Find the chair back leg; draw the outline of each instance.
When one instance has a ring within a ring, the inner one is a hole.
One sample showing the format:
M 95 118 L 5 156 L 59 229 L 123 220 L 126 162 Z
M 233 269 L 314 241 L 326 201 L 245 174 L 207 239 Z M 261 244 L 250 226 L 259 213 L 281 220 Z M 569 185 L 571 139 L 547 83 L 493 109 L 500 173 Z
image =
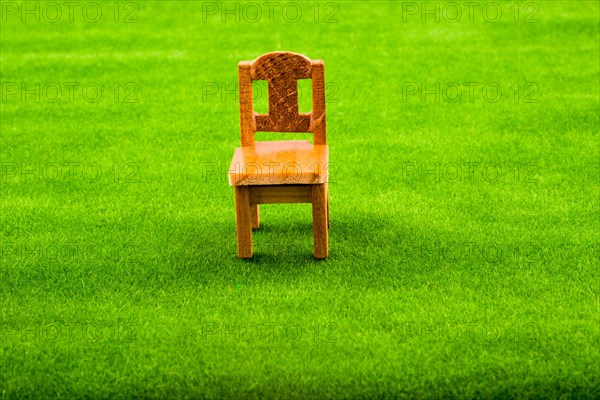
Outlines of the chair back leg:
M 258 229 L 260 225 L 260 216 L 259 205 L 251 205 L 252 225 L 252 229 Z

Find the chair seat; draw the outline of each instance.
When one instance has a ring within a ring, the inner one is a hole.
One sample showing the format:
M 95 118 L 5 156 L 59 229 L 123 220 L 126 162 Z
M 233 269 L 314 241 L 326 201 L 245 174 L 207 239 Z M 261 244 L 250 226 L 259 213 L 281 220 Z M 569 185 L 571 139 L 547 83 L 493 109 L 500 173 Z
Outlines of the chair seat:
M 328 182 L 328 145 L 314 145 L 309 141 L 291 140 L 287 141 L 255 142 L 255 146 L 239 147 L 235 150 L 228 174 L 230 186 L 267 185 L 292 184 L 319 184 Z

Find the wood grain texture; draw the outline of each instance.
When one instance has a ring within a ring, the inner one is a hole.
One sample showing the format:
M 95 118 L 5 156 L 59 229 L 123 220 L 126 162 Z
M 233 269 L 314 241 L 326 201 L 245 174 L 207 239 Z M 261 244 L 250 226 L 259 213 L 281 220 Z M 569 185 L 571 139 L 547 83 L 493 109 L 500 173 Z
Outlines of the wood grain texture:
M 274 142 L 256 142 L 254 146 L 242 147 L 236 149 L 228 172 L 229 184 L 233 186 L 246 185 L 304 184 L 325 183 L 328 179 L 328 172 L 329 168 L 328 161 L 329 149 L 327 145 L 313 145 L 308 141 L 276 141 Z
M 326 183 L 326 190 L 327 196 L 326 200 L 327 214 L 327 224 L 328 230 L 331 226 L 331 224 L 329 208 L 329 194 L 328 183 Z
M 271 185 L 269 186 L 250 186 L 250 205 L 281 203 L 312 203 L 312 185 Z
M 241 141 L 242 146 L 250 146 L 254 145 L 254 134 L 255 130 L 254 123 L 254 114 L 252 100 L 252 90 L 251 67 L 251 63 L 247 61 L 239 62 L 238 69 L 239 104 L 240 106 L 240 119 Z
M 326 103 L 325 92 L 324 63 L 320 61 L 312 61 L 312 107 L 310 131 L 314 133 L 314 145 L 324 145 L 327 143 L 326 134 L 325 101 Z
M 319 259 L 328 257 L 328 229 L 327 206 L 327 184 L 318 184 L 316 185 L 312 185 L 312 203 L 313 225 L 314 247 L 314 257 Z
M 252 229 L 258 229 L 260 226 L 260 210 L 258 204 L 254 204 L 253 206 L 251 201 L 251 215 Z
M 236 221 L 237 229 L 238 257 L 243 258 L 251 258 L 253 250 L 252 247 L 252 227 L 250 201 L 250 191 L 248 186 L 236 186 L 235 189 Z

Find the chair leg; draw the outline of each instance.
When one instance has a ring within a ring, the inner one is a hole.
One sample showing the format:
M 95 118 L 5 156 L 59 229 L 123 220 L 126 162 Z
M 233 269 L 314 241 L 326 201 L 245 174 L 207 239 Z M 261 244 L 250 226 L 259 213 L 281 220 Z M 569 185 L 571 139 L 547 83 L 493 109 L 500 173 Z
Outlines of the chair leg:
M 317 184 L 312 186 L 312 205 L 313 223 L 314 245 L 314 257 L 320 259 L 328 257 L 328 249 L 327 206 L 327 191 L 326 184 Z
M 326 188 L 326 196 L 327 208 L 327 226 L 328 230 L 331 226 L 330 217 L 329 203 L 329 199 L 328 184 L 327 183 L 325 184 Z
M 260 215 L 259 206 L 257 205 L 252 205 L 251 207 L 252 221 L 252 229 L 258 229 L 260 225 Z
M 235 186 L 236 219 L 237 231 L 238 257 L 243 258 L 252 258 L 252 219 L 250 201 L 250 190 L 248 186 Z

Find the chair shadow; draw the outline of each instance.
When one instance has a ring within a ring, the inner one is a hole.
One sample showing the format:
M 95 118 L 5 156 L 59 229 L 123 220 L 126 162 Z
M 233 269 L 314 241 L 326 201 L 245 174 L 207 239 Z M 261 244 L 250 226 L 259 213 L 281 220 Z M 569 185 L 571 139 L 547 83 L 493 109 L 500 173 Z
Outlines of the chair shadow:
M 198 284 L 225 282 L 231 283 L 241 279 L 248 279 L 259 272 L 260 278 L 286 282 L 312 274 L 340 269 L 349 271 L 358 268 L 380 268 L 391 262 L 401 265 L 402 274 L 423 274 L 429 269 L 427 255 L 410 251 L 416 246 L 425 246 L 430 242 L 427 227 L 403 224 L 374 212 L 360 211 L 350 214 L 332 214 L 329 235 L 329 258 L 316 260 L 313 255 L 313 234 L 312 221 L 294 219 L 290 222 L 280 218 L 261 220 L 260 228 L 253 230 L 254 255 L 250 260 L 237 258 L 237 249 L 235 225 L 226 217 L 204 223 L 202 227 L 195 221 L 187 221 L 171 227 L 169 234 L 170 242 L 180 244 L 173 247 L 163 256 L 174 265 L 168 274 L 171 279 L 193 280 Z M 408 242 L 408 252 L 402 253 L 402 246 Z

